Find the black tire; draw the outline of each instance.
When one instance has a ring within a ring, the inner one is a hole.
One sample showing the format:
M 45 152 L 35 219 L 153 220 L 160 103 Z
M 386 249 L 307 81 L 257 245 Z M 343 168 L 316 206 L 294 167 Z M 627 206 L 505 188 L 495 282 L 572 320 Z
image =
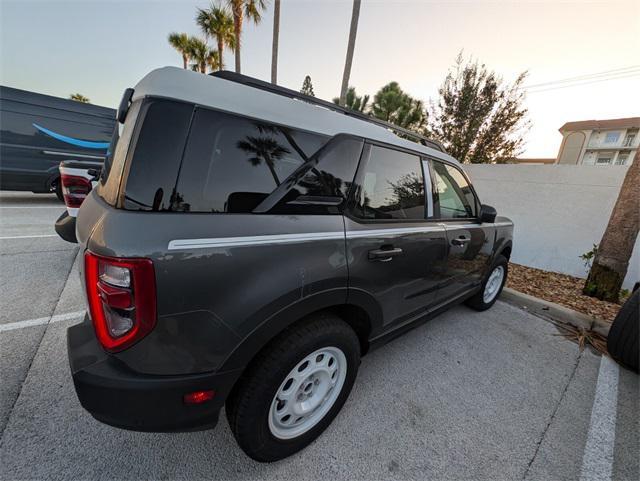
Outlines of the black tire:
M 498 255 L 494 261 L 485 278 L 483 281 L 479 291 L 472 297 L 467 300 L 466 304 L 473 309 L 479 311 L 483 311 L 488 309 L 493 306 L 493 305 L 499 297 L 506 282 L 508 274 L 508 259 L 502 255 Z M 503 267 L 504 271 L 502 282 L 496 295 L 488 302 L 484 302 L 484 294 L 486 285 L 493 271 L 499 267 Z
M 308 318 L 283 332 L 256 356 L 233 390 L 226 403 L 226 413 L 229 425 L 241 449 L 252 459 L 262 462 L 271 462 L 287 457 L 304 448 L 319 436 L 329 425 L 339 412 L 348 397 L 356 377 L 360 361 L 360 347 L 358 338 L 355 333 L 344 321 L 329 313 L 324 313 Z M 334 403 L 325 415 L 308 431 L 290 439 L 281 439 L 273 435 L 269 425 L 269 419 L 271 404 L 282 384 L 293 369 L 308 355 L 315 351 L 329 346 L 336 347 L 344 353 L 347 365 L 346 374 L 342 388 Z
M 620 363 L 638 372 L 639 368 L 639 337 L 640 315 L 640 290 L 636 290 L 624 304 L 619 311 L 612 324 L 608 336 L 607 345 L 610 355 Z
M 61 179 L 58 179 L 55 184 L 55 193 L 57 197 L 60 201 L 64 202 L 64 198 L 62 190 L 62 183 Z

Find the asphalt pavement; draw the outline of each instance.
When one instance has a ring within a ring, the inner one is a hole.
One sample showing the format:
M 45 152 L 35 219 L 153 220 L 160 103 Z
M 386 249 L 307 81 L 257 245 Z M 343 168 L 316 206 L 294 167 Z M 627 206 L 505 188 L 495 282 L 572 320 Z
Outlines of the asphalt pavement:
M 562 337 L 552 324 L 501 301 L 482 314 L 460 305 L 365 357 L 354 388 L 342 412 L 319 439 L 303 451 L 278 463 L 259 464 L 246 457 L 234 442 L 223 413 L 215 430 L 193 433 L 153 434 L 124 431 L 101 424 L 82 409 L 74 393 L 66 355 L 66 328 L 79 320 L 84 307 L 77 270 L 78 248 L 56 237 L 52 225 L 64 208 L 54 197 L 2 192 L 0 198 L 0 479 L 264 479 L 333 479 L 337 480 L 436 479 L 539 480 L 640 479 L 640 388 L 637 375 Z

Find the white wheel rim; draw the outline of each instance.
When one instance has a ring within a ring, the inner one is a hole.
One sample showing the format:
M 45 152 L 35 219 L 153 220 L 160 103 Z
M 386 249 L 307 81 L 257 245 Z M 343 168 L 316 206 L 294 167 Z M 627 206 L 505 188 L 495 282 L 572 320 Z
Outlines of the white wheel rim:
M 492 301 L 497 295 L 503 282 L 504 276 L 504 266 L 497 266 L 491 273 L 485 285 L 483 296 L 484 303 L 488 303 Z
M 289 373 L 279 387 L 272 401 L 269 412 L 268 422 L 271 433 L 278 439 L 289 439 L 297 437 L 312 429 L 328 412 L 334 404 L 342 389 L 346 377 L 347 367 L 346 357 L 342 351 L 335 347 L 326 347 L 317 350 L 303 358 Z

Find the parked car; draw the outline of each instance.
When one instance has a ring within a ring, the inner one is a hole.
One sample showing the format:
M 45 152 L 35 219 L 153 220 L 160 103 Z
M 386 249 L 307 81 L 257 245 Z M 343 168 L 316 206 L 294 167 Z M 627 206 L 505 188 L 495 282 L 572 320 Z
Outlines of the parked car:
M 103 162 L 115 127 L 115 110 L 103 107 L 2 86 L 0 86 L 0 116 L 2 120 L 0 128 L 0 190 L 29 191 L 39 193 L 56 192 L 62 201 L 61 186 L 59 182 L 58 166 L 61 160 Z
M 481 202 L 461 166 L 434 141 L 335 105 L 244 76 L 226 72 L 208 76 L 172 67 L 153 71 L 125 93 L 117 116 L 124 126 L 96 186 L 79 209 L 76 232 L 85 257 L 82 272 L 89 307 L 85 321 L 68 329 L 68 350 L 74 385 L 82 405 L 98 420 L 117 427 L 143 431 L 186 431 L 214 427 L 223 405 L 232 431 L 241 448 L 256 461 L 278 460 L 305 447 L 329 425 L 344 404 L 355 381 L 362 355 L 461 301 L 480 311 L 492 307 L 506 280 L 512 241 L 512 222 Z
M 73 243 L 77 243 L 75 232 L 76 220 L 78 210 L 85 198 L 97 183 L 103 164 L 99 162 L 88 162 L 64 161 L 59 164 L 60 183 L 66 208 L 62 215 L 58 218 L 55 224 L 55 230 L 62 239 Z

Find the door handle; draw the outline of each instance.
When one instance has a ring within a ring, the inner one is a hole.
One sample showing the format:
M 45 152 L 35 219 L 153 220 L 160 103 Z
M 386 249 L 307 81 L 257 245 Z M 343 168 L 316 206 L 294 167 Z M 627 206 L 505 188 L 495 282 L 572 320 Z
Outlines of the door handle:
M 368 252 L 368 256 L 369 260 L 376 261 L 386 262 L 391 261 L 393 257 L 401 255 L 404 251 L 400 248 L 392 248 L 390 249 L 378 249 L 372 250 Z
M 460 237 L 453 239 L 451 242 L 452 245 L 457 246 L 463 246 L 471 241 L 470 240 L 470 239 L 463 237 Z

